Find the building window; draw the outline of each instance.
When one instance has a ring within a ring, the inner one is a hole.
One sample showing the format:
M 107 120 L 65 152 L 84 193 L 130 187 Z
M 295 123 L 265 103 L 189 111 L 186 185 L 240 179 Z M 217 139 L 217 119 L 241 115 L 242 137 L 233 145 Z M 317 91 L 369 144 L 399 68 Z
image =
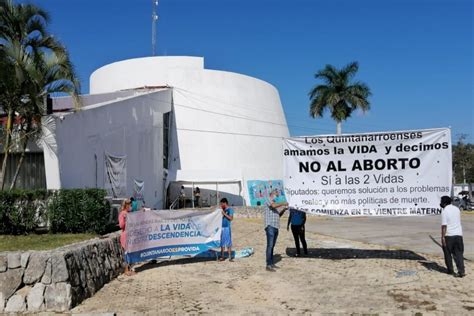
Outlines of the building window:
M 17 189 L 46 189 L 46 180 L 44 158 L 44 154 L 41 152 L 26 152 L 24 158 L 22 165 L 19 172 L 15 187 Z M 5 180 L 5 188 L 9 188 L 18 165 L 21 158 L 21 153 L 10 153 L 7 162 Z M 0 154 L 0 162 L 3 161 L 3 154 Z

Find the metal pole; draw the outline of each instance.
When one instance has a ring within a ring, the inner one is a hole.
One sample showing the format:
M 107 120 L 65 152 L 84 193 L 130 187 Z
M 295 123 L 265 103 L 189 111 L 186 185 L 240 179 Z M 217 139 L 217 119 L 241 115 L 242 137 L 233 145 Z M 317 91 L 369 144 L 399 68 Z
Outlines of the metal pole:
M 241 199 L 243 207 L 244 206 L 246 206 L 246 202 L 243 195 L 243 190 L 242 181 L 240 181 L 238 182 L 239 188 L 239 196 Z
M 158 0 L 152 0 L 152 56 L 155 56 L 156 54 L 156 45 L 157 29 L 156 31 L 158 17 L 157 12 Z
M 194 191 L 195 190 L 194 186 L 194 182 L 192 182 L 192 192 L 191 196 L 192 200 L 192 206 L 193 210 L 195 208 L 195 204 Z

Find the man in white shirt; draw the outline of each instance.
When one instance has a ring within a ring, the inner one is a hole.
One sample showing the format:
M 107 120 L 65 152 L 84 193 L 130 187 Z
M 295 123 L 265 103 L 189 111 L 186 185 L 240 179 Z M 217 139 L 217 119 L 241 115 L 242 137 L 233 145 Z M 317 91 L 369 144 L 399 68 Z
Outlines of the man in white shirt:
M 441 219 L 442 217 L 441 232 L 441 240 L 446 264 L 448 271 L 448 273 L 462 278 L 465 274 L 463 256 L 464 249 L 462 233 L 461 218 L 461 213 L 458 207 L 451 204 L 452 200 L 449 196 L 442 196 L 440 204 L 442 210 Z M 454 256 L 454 258 L 458 272 L 457 276 L 454 272 L 452 261 Z

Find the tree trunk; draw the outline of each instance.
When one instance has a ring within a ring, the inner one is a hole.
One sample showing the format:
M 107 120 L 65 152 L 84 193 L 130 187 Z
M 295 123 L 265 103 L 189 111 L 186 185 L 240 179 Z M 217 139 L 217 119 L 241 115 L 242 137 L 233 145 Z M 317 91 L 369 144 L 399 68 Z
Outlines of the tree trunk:
M 20 170 L 24 159 L 28 142 L 28 136 L 25 136 L 25 137 L 21 154 L 18 164 L 17 164 L 15 173 L 10 186 L 9 190 L 12 190 L 15 186 Z
M 13 111 L 9 110 L 7 114 L 7 121 L 5 133 L 4 154 L 1 171 L 0 180 L 0 190 L 3 190 L 4 188 L 6 176 L 6 171 L 9 150 L 11 137 L 12 123 L 12 119 Z
M 470 182 L 469 181 L 468 186 L 469 198 L 472 202 L 473 197 L 472 190 L 473 192 L 472 183 Z
M 463 176 L 463 182 L 464 184 L 467 183 L 466 180 L 466 173 L 465 166 L 464 163 L 462 168 Z
M 337 135 L 341 135 L 342 133 L 342 123 L 341 121 L 337 121 L 336 124 L 336 133 Z

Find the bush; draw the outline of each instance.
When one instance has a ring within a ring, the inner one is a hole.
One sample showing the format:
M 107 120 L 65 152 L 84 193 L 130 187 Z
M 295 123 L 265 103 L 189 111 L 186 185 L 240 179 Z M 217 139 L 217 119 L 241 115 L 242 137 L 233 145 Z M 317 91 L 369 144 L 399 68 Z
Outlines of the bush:
M 31 232 L 41 226 L 46 226 L 49 222 L 49 231 L 55 233 L 75 233 L 92 232 L 100 234 L 110 231 L 109 218 L 110 210 L 110 206 L 109 202 L 105 200 L 106 191 L 101 189 L 64 189 L 56 191 L 36 190 L 26 190 L 0 191 L 0 234 L 22 234 Z
M 109 220 L 110 208 L 110 204 L 105 199 L 106 191 L 101 189 L 65 189 L 54 192 L 49 203 L 47 212 L 50 225 L 50 231 L 54 233 L 62 232 L 65 233 L 72 233 L 93 232 L 101 234 L 106 232 Z
M 0 191 L 0 234 L 24 234 L 35 230 L 41 223 L 45 223 L 46 219 L 46 208 L 48 193 L 46 190 L 14 190 L 12 191 Z

